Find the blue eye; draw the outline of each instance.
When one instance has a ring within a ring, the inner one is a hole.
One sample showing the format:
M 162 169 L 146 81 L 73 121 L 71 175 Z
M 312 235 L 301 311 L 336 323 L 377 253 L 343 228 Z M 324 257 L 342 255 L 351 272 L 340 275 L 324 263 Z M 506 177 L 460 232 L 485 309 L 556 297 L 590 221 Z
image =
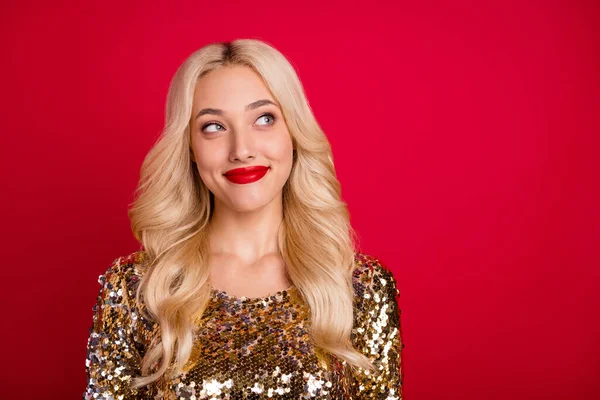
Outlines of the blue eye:
M 202 126 L 202 131 L 210 133 L 212 133 L 216 132 L 220 130 L 223 130 L 223 126 L 215 122 L 210 122 Z M 207 130 L 206 128 L 213 125 L 220 127 L 222 129 L 212 130 Z
M 208 122 L 202 126 L 201 130 L 206 133 L 213 133 L 225 130 L 225 129 L 220 123 L 214 122 Z M 272 125 L 275 121 L 275 116 L 271 113 L 265 113 L 258 118 L 257 121 L 263 120 L 265 122 L 257 124 L 263 126 L 268 125 Z M 215 128 L 207 129 L 212 126 Z
M 275 120 L 275 119 L 274 115 L 270 113 L 267 113 L 262 115 L 256 120 L 258 121 L 265 118 L 271 122 L 264 124 L 258 124 L 261 125 L 266 125 L 273 124 Z

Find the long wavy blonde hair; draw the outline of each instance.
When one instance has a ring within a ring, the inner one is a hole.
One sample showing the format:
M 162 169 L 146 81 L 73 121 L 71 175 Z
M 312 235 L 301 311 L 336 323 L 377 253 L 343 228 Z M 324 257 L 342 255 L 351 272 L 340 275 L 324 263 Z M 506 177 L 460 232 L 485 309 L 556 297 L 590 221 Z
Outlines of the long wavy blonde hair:
M 151 344 L 142 361 L 141 376 L 133 379 L 133 387 L 139 388 L 164 377 L 174 377 L 181 373 L 192 352 L 194 332 L 210 298 L 208 255 L 209 251 L 208 229 L 214 205 L 213 195 L 202 181 L 193 161 L 190 134 L 193 99 L 196 81 L 208 72 L 229 65 L 247 65 L 260 75 L 281 107 L 284 118 L 296 149 L 290 176 L 283 188 L 283 220 L 278 233 L 278 246 L 291 280 L 301 293 L 311 311 L 310 335 L 317 347 L 345 361 L 347 365 L 374 371 L 370 360 L 353 347 L 350 339 L 353 326 L 353 298 L 352 273 L 358 237 L 352 227 L 346 203 L 341 200 L 341 188 L 335 172 L 330 144 L 311 111 L 301 83 L 292 65 L 279 51 L 262 41 L 251 39 L 240 39 L 229 43 L 212 43 L 192 53 L 177 70 L 171 82 L 167 96 L 165 125 L 160 137 L 144 159 L 134 201 L 128 211 L 133 233 L 151 260 L 138 288 L 136 299 L 147 311 L 146 316 L 159 323 L 160 333 Z

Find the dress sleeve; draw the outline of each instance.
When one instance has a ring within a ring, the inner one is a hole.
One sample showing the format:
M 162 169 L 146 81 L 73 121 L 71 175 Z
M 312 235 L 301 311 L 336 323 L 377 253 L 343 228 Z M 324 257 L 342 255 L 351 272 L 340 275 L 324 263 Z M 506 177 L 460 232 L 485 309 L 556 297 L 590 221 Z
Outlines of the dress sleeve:
M 402 354 L 403 343 L 400 319 L 400 311 L 398 303 L 399 293 L 393 273 L 389 270 L 375 258 L 371 257 L 362 268 L 362 272 L 358 280 L 358 289 L 357 316 L 352 336 L 355 347 L 371 360 L 377 370 L 374 374 L 359 368 L 355 371 L 351 390 L 353 399 L 372 399 L 403 400 L 403 377 Z
M 132 328 L 131 303 L 126 280 L 127 274 L 127 267 L 132 267 L 122 258 L 118 258 L 113 263 L 99 279 L 100 288 L 96 303 L 93 309 L 93 322 L 87 343 L 86 371 L 87 375 L 87 385 L 82 399 L 118 399 L 125 400 L 145 398 L 142 390 L 131 389 L 129 385 L 133 377 L 140 374 L 141 358 L 134 343 Z

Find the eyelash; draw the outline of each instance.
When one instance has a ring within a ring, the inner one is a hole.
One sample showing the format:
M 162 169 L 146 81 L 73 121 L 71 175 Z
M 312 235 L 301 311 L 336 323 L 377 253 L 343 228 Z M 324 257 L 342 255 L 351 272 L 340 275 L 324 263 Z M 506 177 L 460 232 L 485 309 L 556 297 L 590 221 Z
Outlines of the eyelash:
M 263 117 L 267 116 L 271 118 L 272 122 L 270 125 L 274 124 L 276 120 L 276 118 L 274 114 L 270 113 L 264 113 L 257 118 L 257 120 Z M 214 124 L 217 125 L 221 126 L 223 129 L 223 126 L 219 123 L 215 121 L 211 121 L 206 123 L 201 127 L 201 131 L 203 131 L 209 126 Z M 210 134 L 215 133 L 217 132 L 207 132 L 207 134 Z

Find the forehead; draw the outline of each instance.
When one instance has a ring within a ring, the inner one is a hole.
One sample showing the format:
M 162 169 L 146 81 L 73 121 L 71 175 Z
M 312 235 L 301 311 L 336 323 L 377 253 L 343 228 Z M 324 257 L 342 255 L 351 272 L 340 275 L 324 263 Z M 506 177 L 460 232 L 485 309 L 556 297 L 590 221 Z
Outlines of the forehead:
M 247 104 L 260 99 L 268 99 L 277 103 L 259 74 L 249 67 L 243 66 L 225 66 L 209 72 L 200 78 L 195 85 L 194 100 L 194 109 L 198 109 L 204 107 L 211 107 L 225 109 L 243 109 Z

